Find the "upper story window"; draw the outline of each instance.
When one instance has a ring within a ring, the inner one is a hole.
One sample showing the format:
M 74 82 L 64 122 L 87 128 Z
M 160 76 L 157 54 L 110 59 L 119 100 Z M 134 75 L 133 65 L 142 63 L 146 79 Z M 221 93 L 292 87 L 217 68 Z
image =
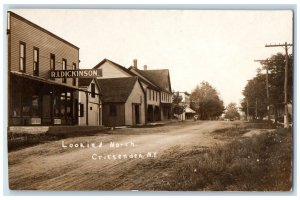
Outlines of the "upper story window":
M 39 74 L 39 49 L 35 47 L 34 46 L 33 53 L 33 74 L 34 76 L 38 76 Z
M 25 72 L 26 70 L 26 44 L 24 42 L 20 42 L 19 51 L 19 71 L 21 72 Z
M 76 78 L 73 78 L 72 81 L 72 85 L 75 86 L 76 86 Z M 73 63 L 72 68 L 74 70 L 76 70 L 76 65 L 77 64 Z
M 93 83 L 91 83 L 91 97 L 94 98 L 95 98 L 95 84 Z
M 147 99 L 151 100 L 151 90 L 150 89 L 148 90 L 149 96 L 148 94 L 149 98 Z
M 67 70 L 67 63 L 66 59 L 63 59 L 62 62 L 62 70 Z M 62 80 L 63 84 L 64 83 L 68 82 L 66 80 L 66 78 L 65 76 Z
M 54 54 L 50 54 L 50 70 L 55 70 L 55 55 Z M 53 80 L 56 78 L 51 78 Z

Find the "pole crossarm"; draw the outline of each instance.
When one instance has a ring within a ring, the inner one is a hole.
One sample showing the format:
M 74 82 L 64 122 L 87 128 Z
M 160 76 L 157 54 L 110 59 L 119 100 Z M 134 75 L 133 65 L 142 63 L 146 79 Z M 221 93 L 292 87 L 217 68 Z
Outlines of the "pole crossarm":
M 266 44 L 265 47 L 282 47 L 289 46 L 293 46 L 293 44 L 289 43 L 290 44 L 285 43 L 283 44 Z

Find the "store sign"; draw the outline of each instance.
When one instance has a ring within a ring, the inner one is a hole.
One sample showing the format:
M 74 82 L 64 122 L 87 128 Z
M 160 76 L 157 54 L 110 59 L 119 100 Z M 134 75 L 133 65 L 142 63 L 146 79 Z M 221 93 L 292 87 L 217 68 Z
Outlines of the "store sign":
M 102 70 L 100 69 L 83 69 L 79 70 L 50 70 L 50 78 L 90 78 L 101 77 L 102 75 Z

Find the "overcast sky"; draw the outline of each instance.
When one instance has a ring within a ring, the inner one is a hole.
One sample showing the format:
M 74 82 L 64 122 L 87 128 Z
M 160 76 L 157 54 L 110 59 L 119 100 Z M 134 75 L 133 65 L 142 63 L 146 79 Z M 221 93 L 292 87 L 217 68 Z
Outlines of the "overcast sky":
M 172 90 L 191 92 L 201 81 L 207 81 L 216 88 L 226 105 L 230 102 L 239 103 L 243 97 L 241 93 L 248 80 L 255 76 L 259 63 L 255 63 L 253 59 L 264 59 L 278 52 L 284 52 L 282 48 L 265 48 L 265 43 L 277 43 L 292 42 L 292 22 L 293 16 L 291 11 L 214 11 L 192 10 L 96 10 L 29 10 L 17 10 L 11 10 L 72 43 L 80 48 L 80 68 L 91 68 L 105 58 L 110 59 L 126 67 L 131 66 L 134 58 L 138 59 L 138 66 L 148 65 L 148 69 L 168 68 L 170 70 Z

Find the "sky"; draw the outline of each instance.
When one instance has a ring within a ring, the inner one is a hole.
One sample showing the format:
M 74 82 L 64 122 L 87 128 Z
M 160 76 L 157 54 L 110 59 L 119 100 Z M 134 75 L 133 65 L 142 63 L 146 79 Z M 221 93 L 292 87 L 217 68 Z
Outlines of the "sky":
M 12 11 L 46 29 L 79 47 L 80 68 L 91 68 L 105 58 L 109 59 L 125 67 L 130 67 L 133 63 L 133 59 L 138 59 L 138 68 L 143 69 L 144 64 L 150 69 L 169 69 L 172 89 L 176 91 L 185 91 L 190 92 L 203 81 L 207 81 L 216 88 L 225 105 L 231 102 L 239 103 L 243 97 L 242 92 L 248 80 L 256 76 L 256 69 L 261 66 L 254 59 L 265 59 L 279 52 L 284 53 L 284 49 L 279 47 L 266 49 L 265 44 L 284 43 L 284 42 L 293 43 L 293 15 L 291 11 L 259 11 L 191 10 L 131 10 L 69 9 L 50 10 L 44 9 L 12 9 Z

